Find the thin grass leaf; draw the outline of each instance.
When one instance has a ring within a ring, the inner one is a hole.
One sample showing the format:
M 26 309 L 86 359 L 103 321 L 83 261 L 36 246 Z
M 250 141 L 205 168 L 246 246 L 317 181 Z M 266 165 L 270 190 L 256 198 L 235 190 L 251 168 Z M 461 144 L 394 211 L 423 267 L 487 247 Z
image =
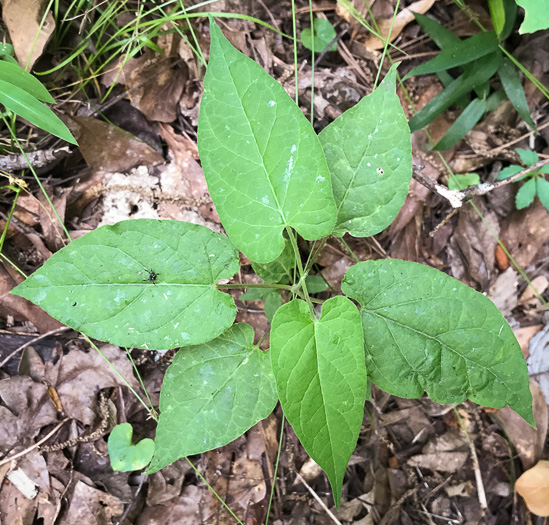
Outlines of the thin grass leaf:
M 442 49 L 460 42 L 460 39 L 452 32 L 434 20 L 424 15 L 418 13 L 414 13 L 415 18 L 420 26 L 430 37 L 437 46 Z
M 515 201 L 517 210 L 523 209 L 530 205 L 533 201 L 535 197 L 536 193 L 536 180 L 534 177 L 529 180 L 521 187 L 517 193 Z
M 472 65 L 471 69 L 464 73 L 454 81 L 442 92 L 436 96 L 419 112 L 409 121 L 409 125 L 412 132 L 422 128 L 430 123 L 440 114 L 463 96 L 477 86 L 481 85 L 493 75 L 498 69 L 501 62 L 501 55 L 498 53 L 493 53 L 480 59 Z
M 492 22 L 495 31 L 498 36 L 500 36 L 505 26 L 505 10 L 503 0 L 488 0 L 489 9 Z
M 474 99 L 467 107 L 452 125 L 444 136 L 433 148 L 435 150 L 445 150 L 450 148 L 462 139 L 480 120 L 486 110 L 487 105 L 486 100 Z
M 55 104 L 55 101 L 47 90 L 38 79 L 23 69 L 17 64 L 0 60 L 0 79 L 4 81 L 17 86 L 25 91 L 37 99 L 41 101 Z
M 65 125 L 49 108 L 25 91 L 17 86 L 4 81 L 0 79 L 0 104 L 2 104 L 9 110 L 28 121 L 32 124 L 39 128 L 73 144 L 77 145 L 76 140 Z
M 445 45 L 437 56 L 431 60 L 414 68 L 402 79 L 405 80 L 415 75 L 435 73 L 473 62 L 497 50 L 498 46 L 498 41 L 494 32 L 484 32 L 473 36 L 465 40 Z
M 515 108 L 521 117 L 532 129 L 536 130 L 535 125 L 530 115 L 530 113 L 522 85 L 517 72 L 510 60 L 504 58 L 498 71 L 498 74 L 508 98 Z

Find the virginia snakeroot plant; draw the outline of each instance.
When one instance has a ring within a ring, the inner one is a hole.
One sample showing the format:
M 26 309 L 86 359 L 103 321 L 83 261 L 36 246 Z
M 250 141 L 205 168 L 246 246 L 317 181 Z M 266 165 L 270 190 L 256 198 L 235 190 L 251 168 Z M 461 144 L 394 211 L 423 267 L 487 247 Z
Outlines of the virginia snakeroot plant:
M 152 473 L 181 458 L 228 444 L 274 410 L 277 400 L 306 450 L 328 476 L 338 505 L 345 469 L 358 439 L 369 380 L 391 394 L 411 399 L 427 394 L 439 403 L 458 403 L 467 399 L 491 407 L 510 406 L 530 424 L 534 424 L 526 363 L 511 329 L 491 300 L 449 276 L 422 264 L 390 259 L 361 262 L 349 268 L 342 283 L 342 294 L 322 302 L 312 297 L 320 284 L 308 275 L 313 261 L 302 261 L 296 236 L 311 241 L 347 234 L 357 237 L 372 236 L 390 225 L 403 204 L 411 178 L 412 160 L 409 127 L 395 91 L 395 66 L 390 69 L 380 86 L 318 134 L 279 84 L 256 63 L 233 48 L 212 21 L 210 57 L 199 118 L 198 147 L 209 189 L 228 238 L 199 225 L 165 220 L 133 220 L 98 228 L 58 252 L 13 292 L 34 302 L 60 321 L 90 337 L 122 346 L 155 350 L 181 347 L 166 373 L 161 393 L 154 454 L 146 472 Z M 222 290 L 236 285 L 218 284 L 239 271 L 238 249 L 249 258 L 272 298 L 271 350 L 263 351 L 253 344 L 254 332 L 248 324 L 234 324 L 237 309 L 231 296 Z M 119 464 L 133 463 L 120 453 Z M 122 441 L 131 444 L 131 434 L 125 433 Z M 283 306 L 279 290 L 287 290 Z

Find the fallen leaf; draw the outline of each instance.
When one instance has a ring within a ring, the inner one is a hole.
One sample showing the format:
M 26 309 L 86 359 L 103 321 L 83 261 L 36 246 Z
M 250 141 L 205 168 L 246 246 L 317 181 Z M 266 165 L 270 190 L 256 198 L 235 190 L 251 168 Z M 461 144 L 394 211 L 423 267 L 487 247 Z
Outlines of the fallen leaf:
M 518 304 L 526 307 L 530 309 L 534 309 L 541 305 L 541 301 L 538 296 L 542 295 L 546 291 L 549 286 L 549 280 L 544 275 L 540 275 L 535 277 L 527 287 L 522 294 L 519 299 Z
M 547 404 L 549 404 L 549 369 L 547 357 L 549 350 L 549 323 L 544 328 L 531 339 L 529 350 L 529 356 L 527 360 L 529 374 L 536 378 L 540 388 L 544 394 Z
M 549 461 L 545 460 L 540 460 L 535 466 L 522 474 L 516 482 L 515 487 L 516 491 L 523 497 L 528 508 L 533 514 L 544 517 L 549 516 Z
M 389 35 L 392 23 L 393 24 L 390 38 L 390 42 L 394 41 L 408 24 L 415 20 L 413 12 L 423 14 L 429 10 L 436 0 L 419 0 L 399 12 L 394 19 L 394 25 L 393 18 L 383 19 L 378 19 L 377 22 L 381 36 L 386 40 Z M 372 51 L 384 48 L 385 42 L 371 33 L 364 45 L 368 51 Z
M 525 358 L 529 358 L 529 345 L 532 338 L 534 336 L 544 327 L 539 324 L 526 327 L 523 327 L 513 330 Z

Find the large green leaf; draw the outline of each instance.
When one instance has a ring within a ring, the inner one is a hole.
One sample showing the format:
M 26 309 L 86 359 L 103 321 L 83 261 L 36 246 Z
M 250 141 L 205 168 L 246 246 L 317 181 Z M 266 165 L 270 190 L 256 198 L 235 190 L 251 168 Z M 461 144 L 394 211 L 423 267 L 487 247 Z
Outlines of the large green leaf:
M 490 79 L 498 69 L 501 63 L 501 55 L 497 52 L 481 58 L 469 65 L 464 73 L 457 78 L 440 93 L 427 103 L 409 122 L 411 131 L 415 131 L 424 127 L 434 120 L 437 116 L 467 93 L 477 87 L 480 86 Z
M 0 103 L 17 115 L 27 120 L 32 124 L 41 129 L 67 141 L 73 144 L 78 144 L 66 126 L 50 109 L 26 91 L 14 84 L 0 80 Z
M 13 290 L 15 294 L 27 298 L 67 325 L 94 338 L 122 346 L 156 349 L 165 349 L 205 342 L 219 335 L 233 323 L 237 310 L 231 296 L 216 289 L 215 285 L 219 280 L 232 277 L 239 269 L 238 253 L 227 238 L 204 227 L 184 222 L 137 219 L 101 227 L 78 239 L 52 256 L 42 267 Z
M 300 300 L 295 300 L 281 307 L 276 313 L 272 324 L 271 337 L 273 371 L 282 407 L 287 418 L 307 452 L 325 471 L 330 481 L 336 506 L 339 502 L 344 472 L 357 441 L 362 420 L 366 393 L 366 371 L 364 363 L 363 339 L 359 314 L 355 305 L 345 297 L 337 296 L 324 302 L 320 319 L 313 319 L 306 303 Z
M 457 403 L 469 399 L 482 405 L 499 408 L 507 404 L 533 426 L 532 399 L 528 385 L 528 371 L 522 352 L 509 325 L 492 302 L 483 295 L 441 272 L 420 264 L 398 260 L 377 260 L 357 264 L 349 269 L 342 284 L 342 291 L 360 303 L 365 342 L 367 368 L 370 377 L 377 386 L 394 395 L 407 398 L 421 397 L 425 390 L 434 401 L 441 403 Z
M 50 103 L 54 103 L 56 102 L 39 80 L 18 65 L 4 60 L 0 60 L 0 79 L 11 84 L 14 84 L 28 93 L 38 100 Z
M 547 4 L 546 0 L 516 0 L 516 3 L 525 10 L 525 15 L 524 20 L 519 29 L 519 34 L 530 33 L 545 29 L 549 29 L 549 18 L 547 15 Z
M 180 458 L 201 453 L 225 445 L 238 437 L 272 412 L 277 402 L 276 388 L 272 372 L 269 352 L 265 352 L 253 345 L 253 328 L 246 324 L 235 324 L 220 336 L 206 344 L 184 348 L 179 351 L 166 372 L 160 395 L 160 416 L 155 439 L 155 454 L 147 473 L 153 473 Z
M 334 226 L 336 215 L 329 172 L 317 135 L 299 108 L 290 98 L 281 86 L 256 63 L 235 49 L 225 38 L 212 20 L 210 59 L 205 78 L 199 120 L 198 147 L 211 196 L 227 233 L 235 245 L 250 259 L 257 262 L 268 262 L 277 258 L 285 247 L 282 232 L 286 226 L 293 226 L 304 239 L 312 240 L 327 236 Z
M 410 133 L 403 110 L 395 89 L 396 64 L 389 71 L 379 87 L 325 128 L 319 135 L 332 177 L 333 190 L 339 216 L 332 235 L 341 236 L 348 232 L 355 237 L 371 236 L 385 229 L 393 220 L 404 203 L 412 175 L 412 161 Z
M 442 71 L 467 64 L 487 55 L 497 50 L 498 46 L 498 40 L 494 32 L 481 32 L 465 40 L 459 40 L 453 43 L 449 42 L 445 44 L 441 52 L 434 58 L 414 68 L 405 76 L 403 80 L 416 75 L 436 73 Z

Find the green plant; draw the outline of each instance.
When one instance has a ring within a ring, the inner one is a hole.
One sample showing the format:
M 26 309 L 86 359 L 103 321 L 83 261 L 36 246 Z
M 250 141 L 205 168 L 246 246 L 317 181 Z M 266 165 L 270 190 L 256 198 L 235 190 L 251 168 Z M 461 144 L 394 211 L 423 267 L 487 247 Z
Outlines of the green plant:
M 517 209 L 522 209 L 530 205 L 534 200 L 537 194 L 540 201 L 545 208 L 549 210 L 549 183 L 543 176 L 549 173 L 549 164 L 539 168 L 517 179 L 526 181 L 517 192 L 515 201 Z M 534 151 L 517 148 L 515 150 L 526 166 L 530 166 L 539 161 L 538 155 Z M 524 167 L 517 165 L 511 165 L 502 169 L 498 175 L 497 179 L 500 180 L 506 179 L 522 171 Z
M 452 147 L 472 129 L 486 113 L 495 109 L 506 95 L 521 117 L 531 128 L 535 129 L 528 107 L 520 79 L 510 58 L 505 55 L 500 43 L 508 37 L 512 29 L 516 14 L 516 6 L 513 0 L 504 0 L 502 10 L 498 11 L 499 16 L 492 11 L 498 31 L 485 31 L 464 40 L 460 39 L 442 25 L 427 16 L 415 14 L 417 22 L 441 50 L 435 58 L 411 70 L 403 80 L 415 75 L 436 73 L 444 87 L 442 91 L 426 104 L 409 122 L 412 132 L 428 125 L 440 114 L 454 104 L 458 105 L 463 111 L 444 136 L 432 149 L 443 150 Z M 490 80 L 497 73 L 504 89 L 491 92 Z M 455 68 L 461 68 L 462 72 L 455 78 L 447 71 Z M 477 96 L 468 98 L 471 91 Z M 509 7 L 514 5 L 514 10 Z
M 320 53 L 324 51 L 330 43 L 336 36 L 335 30 L 331 23 L 328 20 L 320 18 L 316 18 L 313 23 L 313 29 L 309 28 L 304 29 L 301 33 L 301 42 L 309 50 Z M 337 44 L 333 44 L 330 48 L 330 51 L 337 51 Z
M 492 408 L 508 405 L 534 426 L 526 364 L 511 328 L 490 300 L 446 274 L 419 264 L 396 260 L 366 261 L 354 265 L 346 272 L 341 295 L 324 300 L 310 296 L 322 281 L 307 279 L 323 241 L 328 235 L 364 237 L 379 233 L 393 221 L 407 194 L 412 168 L 410 133 L 395 88 L 396 67 L 392 67 L 379 87 L 318 134 L 279 84 L 256 63 L 235 50 L 212 21 L 210 59 L 205 79 L 199 121 L 198 146 L 210 192 L 229 239 L 202 226 L 176 221 L 132 220 L 96 229 L 53 255 L 42 267 L 14 290 L 69 326 L 95 338 L 119 345 L 152 349 L 181 348 L 166 372 L 162 389 L 154 456 L 147 472 L 154 472 L 176 460 L 227 444 L 271 412 L 279 399 L 285 414 L 308 453 L 328 474 L 336 506 L 339 502 L 345 468 L 358 439 L 369 380 L 389 393 L 408 398 L 421 397 L 425 391 L 438 403 L 457 403 L 469 399 Z M 222 291 L 233 287 L 283 292 L 288 301 L 277 309 L 272 320 L 270 351 L 255 346 L 252 326 L 234 323 L 236 308 L 232 297 Z M 267 282 L 256 284 L 221 284 L 239 271 L 238 249 L 254 262 L 254 269 Z M 305 264 L 302 260 L 296 233 L 306 240 L 316 241 Z
M 37 127 L 71 143 L 76 145 L 76 141 L 64 123 L 46 106 L 41 102 L 56 103 L 43 85 L 33 76 L 19 66 L 13 57 L 13 46 L 4 43 L 0 48 L 0 104 L 16 115 L 27 120 Z
M 146 438 L 135 444 L 132 444 L 133 427 L 128 423 L 124 423 L 115 426 L 110 433 L 108 441 L 108 451 L 112 469 L 115 471 L 130 471 L 144 469 L 150 462 L 154 453 L 154 441 L 148 438 Z

